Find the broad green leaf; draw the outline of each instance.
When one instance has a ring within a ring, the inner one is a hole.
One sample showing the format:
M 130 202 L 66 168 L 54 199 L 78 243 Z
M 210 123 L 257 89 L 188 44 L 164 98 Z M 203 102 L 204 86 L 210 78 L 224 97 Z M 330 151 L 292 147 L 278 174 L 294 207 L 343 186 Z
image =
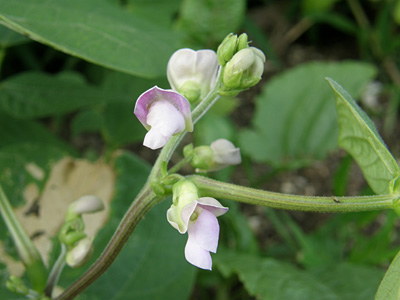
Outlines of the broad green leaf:
M 28 38 L 14 31 L 7 28 L 2 25 L 0 25 L 0 47 L 4 47 L 4 48 L 13 46 L 21 44 L 30 41 Z
M 315 0 L 303 0 L 302 3 L 302 9 L 304 14 L 309 14 L 329 11 L 338 0 L 327 0 L 323 1 Z
M 244 255 L 231 253 L 216 256 L 216 264 L 225 277 L 235 273 L 243 283 L 249 294 L 256 297 L 256 299 L 271 300 L 291 299 L 302 300 L 318 299 L 319 300 L 342 300 L 332 289 L 305 271 L 297 268 L 287 263 L 280 262 L 271 258 L 263 258 L 255 256 Z
M 164 26 L 169 26 L 173 23 L 174 18 L 178 12 L 182 0 L 154 0 L 150 1 L 146 0 L 127 0 L 125 6 L 128 11 L 133 14 L 139 18 L 145 19 L 157 24 Z
M 69 145 L 52 134 L 41 124 L 37 122 L 25 120 L 19 120 L 12 117 L 0 111 L 0 148 L 16 144 L 35 143 L 51 144 L 51 145 L 62 148 L 71 153 L 74 152 Z
M 337 121 L 335 105 L 329 88 L 324 79 L 328 75 L 346 83 L 346 87 L 354 96 L 359 97 L 365 84 L 375 76 L 376 70 L 372 65 L 364 63 L 347 61 L 338 63 L 314 62 L 301 65 L 279 75 L 270 80 L 264 87 L 260 95 L 256 97 L 256 109 L 251 129 L 246 129 L 239 133 L 239 143 L 243 152 L 258 162 L 265 162 L 277 167 L 292 165 L 301 165 L 315 159 L 323 159 L 328 152 L 336 148 L 337 142 Z
M 102 117 L 100 113 L 98 111 L 94 110 L 84 110 L 80 112 L 74 117 L 74 118 L 71 123 L 71 130 L 73 135 L 77 135 L 83 133 L 94 132 L 98 132 L 101 130 L 102 126 Z
M 226 35 L 237 30 L 240 26 L 243 20 L 245 11 L 245 6 L 246 4 L 244 0 L 183 0 L 178 21 L 178 27 L 182 30 L 188 33 L 195 43 L 203 45 L 214 45 L 222 41 Z
M 164 74 L 169 57 L 180 45 L 180 38 L 176 33 L 145 20 L 137 18 L 106 1 L 88 0 L 83 1 L 79 0 L 58 1 L 48 0 L 2 0 L 0 4 L 0 18 L 7 27 L 24 34 L 35 40 L 53 47 L 66 53 L 109 68 L 144 77 L 154 77 Z
M 378 194 L 390 193 L 389 184 L 391 180 L 397 177 L 400 173 L 400 169 L 396 161 L 386 147 L 378 133 L 375 126 L 368 116 L 361 109 L 346 91 L 334 80 L 327 78 L 327 80 L 331 86 L 335 94 L 336 104 L 338 116 L 339 132 L 338 142 L 339 146 L 343 148 L 351 154 L 361 168 L 366 179 L 373 191 Z
M 187 262 L 184 257 L 184 247 L 187 236 L 181 235 L 169 225 L 166 219 L 166 211 L 171 203 L 169 199 L 152 209 L 140 223 L 116 260 L 105 274 L 84 292 L 82 296 L 83 299 L 94 300 L 102 299 L 113 300 L 138 299 L 143 300 L 158 300 L 187 299 L 192 289 L 196 269 Z M 150 170 L 148 164 L 129 153 L 125 153 L 116 159 L 115 166 L 117 177 L 114 199 L 111 203 L 111 214 L 108 222 L 95 238 L 95 251 L 93 258 L 97 258 L 104 248 L 130 204 L 145 182 Z M 87 266 L 76 270 L 66 269 L 63 273 L 64 286 L 76 279 Z
M 381 280 L 384 274 L 384 270 L 366 265 L 361 265 L 346 263 L 339 263 L 341 264 L 323 266 L 310 270 L 309 273 L 311 274 L 333 290 L 340 300 L 371 300 L 374 296 Z
M 23 203 L 23 193 L 26 186 L 30 183 L 35 183 L 40 192 L 43 189 L 49 174 L 52 164 L 63 157 L 69 154 L 67 151 L 62 148 L 50 144 L 38 143 L 23 143 L 14 145 L 7 146 L 0 149 L 0 181 L 4 190 L 13 206 L 17 206 Z
M 10 78 L 0 83 L 0 109 L 17 118 L 36 118 L 67 113 L 76 110 L 81 107 L 111 101 L 115 101 L 115 96 L 111 93 L 106 93 L 86 84 L 82 82 L 77 74 L 68 74 L 68 76 L 51 76 L 44 73 L 34 72 L 27 72 Z
M 400 300 L 400 283 L 399 285 L 400 279 L 400 251 L 395 257 L 389 267 L 379 287 L 374 300 Z
M 111 103 L 106 106 L 102 114 L 103 118 L 103 131 L 102 131 L 105 141 L 110 145 L 116 147 L 132 142 L 139 141 L 143 140 L 146 133 L 146 131 L 143 126 L 138 120 L 133 113 L 134 102 L 130 103 Z

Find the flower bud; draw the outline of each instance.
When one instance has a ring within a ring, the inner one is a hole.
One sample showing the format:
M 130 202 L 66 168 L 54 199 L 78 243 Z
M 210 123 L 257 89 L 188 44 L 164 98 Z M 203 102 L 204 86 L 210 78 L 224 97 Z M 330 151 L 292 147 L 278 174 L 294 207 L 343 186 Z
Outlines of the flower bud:
M 167 77 L 172 89 L 178 92 L 188 99 L 190 103 L 194 104 L 199 100 L 207 95 L 214 86 L 216 82 L 217 77 L 218 62 L 216 53 L 211 50 L 201 50 L 195 51 L 191 49 L 184 48 L 177 51 L 172 55 L 168 63 L 167 70 Z
M 248 47 L 248 39 L 246 34 L 244 33 L 239 36 L 239 38 L 231 33 L 222 41 L 217 50 L 218 61 L 221 66 L 225 66 L 228 61 L 230 61 L 236 52 Z
M 214 161 L 213 157 L 214 153 L 211 147 L 209 146 L 199 146 L 194 149 L 193 153 L 193 157 L 191 161 L 191 165 L 195 168 L 199 169 L 200 170 L 208 170 L 213 167 Z
M 70 205 L 67 212 L 66 219 L 67 220 L 73 219 L 77 216 L 84 214 L 90 213 L 94 213 L 99 211 L 104 210 L 105 206 L 101 199 L 96 196 L 92 195 L 86 195 L 81 197 Z
M 11 275 L 6 282 L 6 285 L 7 289 L 14 293 L 16 293 L 22 295 L 27 295 L 29 292 L 29 290 L 22 279 L 13 275 Z
M 189 219 L 183 220 L 181 216 L 182 209 L 190 203 L 194 203 L 199 197 L 198 189 L 196 185 L 192 182 L 188 180 L 181 180 L 173 186 L 173 203 L 170 208 L 167 212 L 167 218 L 170 224 L 175 228 L 181 233 L 187 232 L 187 227 Z M 190 216 L 187 217 L 190 218 Z
M 87 262 L 90 258 L 93 252 L 92 238 L 84 238 L 79 241 L 74 247 L 67 252 L 66 258 L 66 262 L 69 266 L 73 268 L 77 268 L 81 266 Z
M 220 170 L 230 165 L 235 165 L 241 163 L 240 149 L 235 147 L 231 142 L 225 139 L 218 139 L 209 146 L 201 146 L 194 148 L 191 154 L 193 157 L 191 161 L 191 165 L 199 172 L 215 171 Z
M 260 80 L 264 70 L 265 56 L 261 50 L 253 47 L 249 47 L 241 50 L 235 54 L 225 67 L 222 78 L 223 86 L 220 92 L 223 95 L 235 95 L 242 90 L 248 89 L 258 83 Z

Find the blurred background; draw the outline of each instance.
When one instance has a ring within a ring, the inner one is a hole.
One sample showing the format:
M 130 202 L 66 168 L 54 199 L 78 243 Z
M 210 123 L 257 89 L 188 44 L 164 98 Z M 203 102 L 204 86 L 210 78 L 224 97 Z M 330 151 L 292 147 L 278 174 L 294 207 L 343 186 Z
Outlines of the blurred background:
M 221 180 L 282 193 L 325 196 L 364 195 L 372 194 L 360 170 L 351 157 L 337 146 L 337 119 L 333 93 L 324 78 L 331 77 L 345 88 L 373 120 L 384 140 L 396 159 L 399 155 L 400 47 L 400 0 L 302 0 L 290 1 L 248 0 L 73 0 L 69 1 L 1 0 L 0 6 L 0 55 L 0 181 L 21 221 L 50 265 L 60 252 L 56 237 L 67 204 L 84 194 L 96 194 L 107 203 L 107 212 L 87 220 L 89 233 L 96 235 L 94 259 L 98 256 L 132 200 L 143 184 L 158 152 L 141 146 L 145 131 L 132 113 L 137 96 L 152 86 L 170 88 L 165 74 L 168 58 L 178 48 L 215 49 L 228 33 L 247 33 L 252 46 L 260 48 L 267 56 L 263 79 L 258 85 L 234 98 L 221 98 L 196 126 L 193 134 L 187 136 L 184 143 L 208 144 L 219 138 L 227 138 L 241 149 L 243 164 L 208 175 Z M 166 223 L 165 212 L 170 204 L 165 202 L 156 207 L 136 230 L 121 255 L 107 273 L 84 293 L 81 299 L 232 299 L 326 299 L 355 300 L 372 299 L 389 264 L 400 248 L 398 229 L 400 224 L 394 212 L 327 214 L 282 211 L 221 201 L 231 210 L 220 219 L 221 231 L 218 253 L 213 255 L 214 269 L 210 272 L 195 269 L 184 260 L 185 236 L 180 236 Z M 19 299 L 5 289 L 4 282 L 9 274 L 24 275 L 6 226 L 0 221 L 0 299 Z M 87 266 L 79 269 L 65 269 L 60 285 L 61 291 L 84 271 Z M 172 163 L 180 160 L 183 156 L 180 148 L 172 159 Z M 190 175 L 194 171 L 188 166 L 182 173 Z

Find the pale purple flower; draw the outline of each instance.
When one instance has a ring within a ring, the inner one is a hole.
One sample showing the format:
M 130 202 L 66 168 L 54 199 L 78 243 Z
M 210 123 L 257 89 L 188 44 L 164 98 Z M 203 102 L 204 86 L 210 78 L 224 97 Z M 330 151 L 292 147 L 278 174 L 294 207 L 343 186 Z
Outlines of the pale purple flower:
M 215 85 L 217 77 L 218 63 L 217 54 L 211 50 L 201 50 L 195 51 L 191 49 L 185 48 L 177 51 L 172 55 L 168 63 L 167 70 L 167 74 L 168 80 L 173 90 L 175 90 L 185 95 L 190 95 L 195 99 L 188 99 L 191 101 L 196 101 L 198 97 L 204 98 Z
M 188 262 L 202 269 L 212 270 L 212 261 L 210 252 L 216 253 L 218 244 L 219 234 L 219 225 L 217 219 L 217 217 L 225 214 L 228 210 L 228 208 L 222 206 L 216 199 L 209 197 L 203 197 L 189 203 L 182 208 L 173 204 L 167 213 L 168 222 L 182 234 L 188 231 L 188 240 L 185 249 L 185 257 Z
M 172 135 L 179 133 L 185 130 L 185 129 L 190 132 L 193 130 L 191 115 L 190 105 L 187 99 L 175 91 L 162 89 L 155 86 L 140 95 L 135 106 L 134 113 L 139 120 L 148 131 L 142 144 L 154 150 L 163 147 Z

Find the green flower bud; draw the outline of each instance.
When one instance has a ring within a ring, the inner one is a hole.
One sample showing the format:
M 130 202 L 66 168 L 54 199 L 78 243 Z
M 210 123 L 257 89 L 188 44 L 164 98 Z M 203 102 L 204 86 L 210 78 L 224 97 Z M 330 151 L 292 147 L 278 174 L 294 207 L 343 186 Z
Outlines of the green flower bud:
M 28 288 L 25 284 L 22 279 L 13 275 L 11 275 L 8 279 L 6 283 L 6 285 L 7 289 L 14 293 L 16 293 L 22 295 L 26 295 L 29 293 L 29 289 Z
M 181 233 L 187 232 L 187 220 L 182 220 L 181 215 L 182 209 L 189 204 L 194 203 L 199 197 L 198 189 L 194 183 L 185 179 L 180 181 L 173 186 L 173 203 L 167 213 L 167 218 L 171 225 L 175 228 Z
M 248 37 L 246 33 L 244 33 L 240 35 L 237 42 L 237 51 L 239 51 L 243 49 L 248 48 Z
M 194 81 L 187 81 L 180 87 L 179 92 L 187 99 L 188 99 L 191 104 L 196 104 L 200 98 L 201 94 L 201 88 L 198 82 Z
M 231 32 L 222 42 L 219 46 L 217 50 L 217 53 L 218 61 L 221 66 L 225 66 L 226 63 L 232 58 L 236 51 L 237 47 L 237 42 L 238 40 L 237 35 L 233 35 Z
M 213 157 L 214 153 L 211 147 L 209 146 L 200 146 L 195 148 L 193 153 L 193 157 L 191 161 L 191 165 L 195 168 L 201 170 L 207 170 L 211 168 L 213 166 L 214 162 Z
M 226 65 L 223 71 L 222 80 L 223 86 L 219 92 L 223 95 L 234 95 L 238 93 L 242 90 L 248 89 L 258 83 L 260 80 L 264 70 L 265 56 L 261 50 L 253 47 L 249 47 L 241 50 L 235 54 L 232 58 Z

